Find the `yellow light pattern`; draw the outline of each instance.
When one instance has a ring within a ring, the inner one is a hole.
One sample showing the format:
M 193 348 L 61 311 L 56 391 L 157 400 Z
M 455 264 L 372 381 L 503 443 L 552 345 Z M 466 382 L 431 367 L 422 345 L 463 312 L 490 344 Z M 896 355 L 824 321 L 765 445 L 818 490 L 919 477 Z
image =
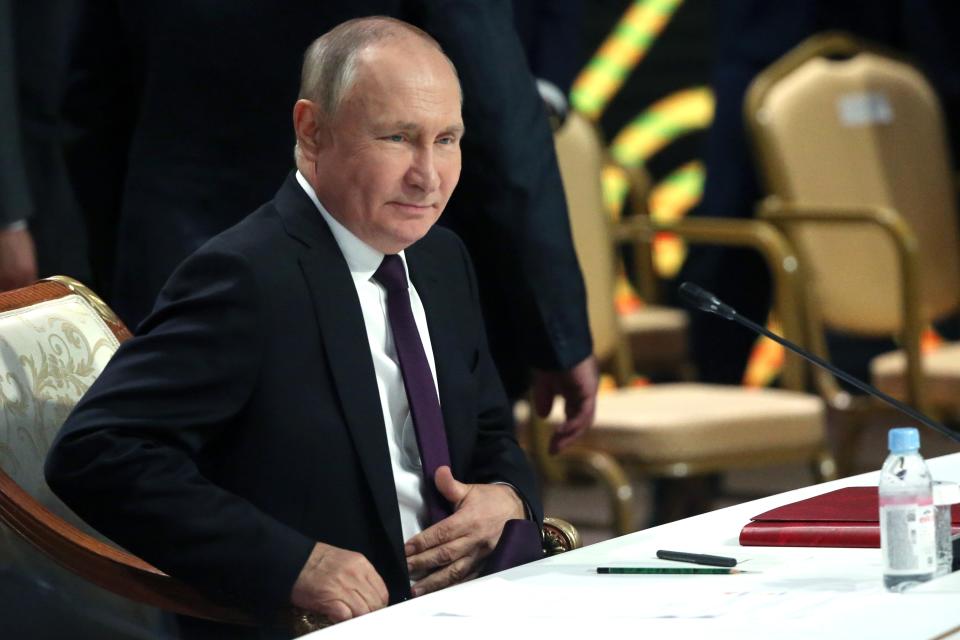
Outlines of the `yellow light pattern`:
M 611 33 L 576 79 L 571 90 L 571 106 L 593 120 L 597 120 L 638 63 L 645 55 L 672 17 L 683 0 L 635 0 L 621 18 Z
M 617 161 L 627 166 L 642 164 L 676 139 L 691 132 L 707 128 L 713 119 L 714 101 L 712 92 L 707 87 L 694 87 L 676 92 L 656 102 L 640 114 L 615 137 L 611 144 L 611 152 Z
M 597 120 L 673 17 L 683 0 L 635 0 L 574 82 L 570 98 L 571 107 L 593 120 Z M 713 118 L 714 98 L 707 87 L 693 87 L 669 95 L 647 108 L 615 136 L 610 147 L 611 156 L 626 167 L 639 167 L 648 163 L 651 158 L 681 136 L 708 127 Z M 706 171 L 701 162 L 694 160 L 681 166 L 652 187 L 648 200 L 649 213 L 657 221 L 670 222 L 681 218 L 701 200 Z M 744 379 L 745 386 L 762 386 L 770 384 L 782 368 L 785 353 L 780 346 L 770 341 L 759 341 L 753 350 Z M 686 256 L 686 244 L 674 235 L 663 233 L 654 238 L 654 264 L 660 276 L 673 277 L 678 272 Z M 603 171 L 602 182 L 606 209 L 615 221 L 620 218 L 629 190 L 627 177 L 621 168 L 609 167 Z M 617 285 L 616 298 L 618 310 L 624 314 L 644 304 L 621 272 Z M 935 339 L 928 338 L 926 344 L 935 344 Z

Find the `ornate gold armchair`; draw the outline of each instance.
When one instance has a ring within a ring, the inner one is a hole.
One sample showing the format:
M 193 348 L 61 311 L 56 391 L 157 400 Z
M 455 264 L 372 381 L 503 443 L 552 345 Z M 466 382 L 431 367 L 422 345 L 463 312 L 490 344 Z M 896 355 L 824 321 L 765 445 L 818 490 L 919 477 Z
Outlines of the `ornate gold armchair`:
M 0 563 L 10 563 L 29 576 L 44 572 L 44 579 L 61 589 L 79 593 L 88 607 L 99 607 L 120 618 L 148 628 L 157 626 L 159 610 L 234 624 L 252 624 L 252 619 L 243 612 L 216 604 L 194 590 L 106 540 L 71 512 L 48 488 L 43 477 L 44 458 L 63 421 L 124 340 L 130 337 L 129 331 L 97 296 L 74 279 L 58 276 L 21 289 L 0 294 L 0 506 Z M 579 535 L 568 523 L 549 518 L 544 522 L 545 550 L 549 555 L 580 546 Z M 292 610 L 277 623 L 301 634 L 326 625 L 320 617 Z M 43 564 L 23 543 L 30 543 L 59 565 Z

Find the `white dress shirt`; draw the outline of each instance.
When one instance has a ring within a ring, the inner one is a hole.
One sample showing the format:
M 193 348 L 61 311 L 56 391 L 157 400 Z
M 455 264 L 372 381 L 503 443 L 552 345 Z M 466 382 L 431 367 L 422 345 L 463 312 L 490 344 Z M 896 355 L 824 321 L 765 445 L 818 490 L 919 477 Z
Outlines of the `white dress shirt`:
M 416 437 L 392 333 L 389 329 L 385 288 L 373 279 L 373 275 L 382 261 L 384 254 L 366 244 L 331 216 L 319 200 L 310 184 L 298 170 L 295 178 L 316 206 L 329 227 L 348 265 L 360 303 L 374 367 L 383 415 L 404 540 L 408 540 L 424 528 L 426 510 L 422 492 L 422 470 Z M 424 309 L 420 298 L 408 275 L 409 294 L 413 314 L 424 348 L 436 389 L 437 383 L 434 357 Z M 404 252 L 400 251 L 399 255 L 407 269 Z

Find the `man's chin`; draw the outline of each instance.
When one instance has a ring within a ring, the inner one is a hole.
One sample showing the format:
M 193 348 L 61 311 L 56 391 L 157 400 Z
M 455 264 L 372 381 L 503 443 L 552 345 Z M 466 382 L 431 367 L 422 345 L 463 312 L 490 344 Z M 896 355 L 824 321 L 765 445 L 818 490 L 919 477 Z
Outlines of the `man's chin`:
M 402 228 L 397 230 L 396 239 L 397 243 L 404 243 L 407 247 L 422 239 L 428 233 L 435 223 L 435 219 L 431 217 L 429 221 L 423 221 L 417 224 L 405 224 Z

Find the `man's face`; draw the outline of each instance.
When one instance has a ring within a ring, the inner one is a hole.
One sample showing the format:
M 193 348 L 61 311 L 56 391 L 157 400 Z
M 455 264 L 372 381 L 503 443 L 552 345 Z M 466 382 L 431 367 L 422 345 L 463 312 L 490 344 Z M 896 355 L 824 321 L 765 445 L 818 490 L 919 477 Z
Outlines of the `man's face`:
M 463 133 L 459 85 L 452 69 L 441 53 L 415 38 L 404 38 L 371 47 L 360 53 L 355 80 L 328 127 L 321 126 L 318 136 L 313 185 L 321 202 L 338 221 L 366 243 L 384 253 L 396 253 L 423 237 L 442 213 L 460 176 L 460 140 Z

